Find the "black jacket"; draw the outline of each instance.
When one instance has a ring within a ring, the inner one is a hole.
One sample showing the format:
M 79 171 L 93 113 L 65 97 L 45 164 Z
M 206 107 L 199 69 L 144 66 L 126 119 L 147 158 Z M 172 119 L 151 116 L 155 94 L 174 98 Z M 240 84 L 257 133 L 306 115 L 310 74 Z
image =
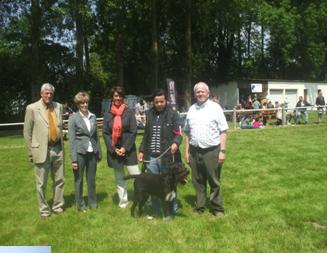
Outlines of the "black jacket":
M 324 106 L 325 104 L 325 100 L 323 96 L 318 96 L 316 99 L 316 105 L 319 106 Z
M 166 150 L 174 143 L 175 143 L 179 146 L 182 140 L 181 127 L 179 123 L 179 116 L 177 112 L 173 110 L 171 106 L 167 105 L 164 111 L 160 112 L 161 122 L 161 134 L 160 132 L 161 140 L 161 145 L 160 150 L 161 154 Z M 143 138 L 139 150 L 140 152 L 144 153 L 144 160 L 149 160 L 150 152 L 150 146 L 152 134 L 152 129 L 155 119 L 158 114 L 153 107 L 147 112 L 146 117 L 146 123 Z M 168 163 L 172 160 L 172 156 L 169 150 L 162 159 L 162 162 Z M 181 161 L 181 156 L 179 151 L 175 153 L 174 161 Z
M 303 99 L 303 104 L 305 105 L 302 106 L 302 102 L 300 101 L 297 102 L 296 107 L 303 107 L 311 106 L 311 104 L 304 100 Z M 304 108 L 300 108 L 302 109 L 298 109 L 298 111 L 303 112 L 304 112 L 308 109 Z
M 115 168 L 123 168 L 124 165 L 133 165 L 137 164 L 136 149 L 135 141 L 137 132 L 137 126 L 134 111 L 126 107 L 122 115 L 122 135 L 115 146 L 112 145 L 112 131 L 113 127 L 114 115 L 110 112 L 110 108 L 104 115 L 103 128 L 103 135 L 104 139 L 107 149 L 107 158 L 108 166 Z M 120 148 L 124 147 L 126 151 L 125 157 L 117 156 L 115 152 L 115 148 Z

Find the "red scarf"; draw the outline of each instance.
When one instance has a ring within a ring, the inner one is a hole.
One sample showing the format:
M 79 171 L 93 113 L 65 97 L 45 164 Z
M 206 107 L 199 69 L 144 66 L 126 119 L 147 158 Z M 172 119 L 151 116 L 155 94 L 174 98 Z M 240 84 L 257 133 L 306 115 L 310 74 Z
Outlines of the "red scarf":
M 115 146 L 115 145 L 122 134 L 122 119 L 121 117 L 126 107 L 125 104 L 121 104 L 118 108 L 114 105 L 111 106 L 111 112 L 114 116 L 113 126 L 112 133 L 112 145 Z

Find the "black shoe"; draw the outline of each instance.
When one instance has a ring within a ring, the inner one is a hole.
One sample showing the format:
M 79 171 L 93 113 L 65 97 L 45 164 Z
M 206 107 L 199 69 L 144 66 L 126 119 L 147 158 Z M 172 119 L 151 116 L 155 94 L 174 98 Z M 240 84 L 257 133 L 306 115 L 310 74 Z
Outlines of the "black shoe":
M 204 213 L 205 209 L 203 208 L 194 208 L 193 211 L 194 212 L 200 215 L 202 215 Z

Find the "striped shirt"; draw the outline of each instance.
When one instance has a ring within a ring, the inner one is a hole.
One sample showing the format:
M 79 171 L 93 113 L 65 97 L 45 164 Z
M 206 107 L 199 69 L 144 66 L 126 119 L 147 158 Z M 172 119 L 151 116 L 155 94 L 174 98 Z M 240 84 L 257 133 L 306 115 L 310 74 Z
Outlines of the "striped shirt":
M 151 156 L 156 156 L 160 154 L 161 152 L 161 148 L 160 150 L 161 144 L 161 122 L 160 115 L 157 115 L 153 125 L 152 128 L 152 133 L 151 137 L 150 146 Z

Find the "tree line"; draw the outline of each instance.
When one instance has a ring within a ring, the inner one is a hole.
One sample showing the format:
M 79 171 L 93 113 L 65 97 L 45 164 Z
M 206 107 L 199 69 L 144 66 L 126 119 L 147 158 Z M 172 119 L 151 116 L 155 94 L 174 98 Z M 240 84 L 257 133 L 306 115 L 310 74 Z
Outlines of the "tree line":
M 178 1 L 141 0 L 1 0 L 0 5 L 0 81 L 2 89 L 0 96 L 0 117 L 3 122 L 11 118 L 26 104 L 38 98 L 40 85 L 46 81 L 55 85 L 57 101 L 71 100 L 77 90 L 87 90 L 97 102 L 108 96 L 112 85 L 123 85 L 128 94 L 143 95 L 151 94 L 156 87 L 165 87 L 165 78 L 172 78 L 176 82 L 179 95 L 184 98 L 184 103 L 190 103 L 192 86 L 197 80 L 204 80 L 211 86 L 221 85 L 229 80 L 252 79 L 290 79 L 320 81 L 326 80 L 326 57 L 327 49 L 326 0 L 186 0 Z

